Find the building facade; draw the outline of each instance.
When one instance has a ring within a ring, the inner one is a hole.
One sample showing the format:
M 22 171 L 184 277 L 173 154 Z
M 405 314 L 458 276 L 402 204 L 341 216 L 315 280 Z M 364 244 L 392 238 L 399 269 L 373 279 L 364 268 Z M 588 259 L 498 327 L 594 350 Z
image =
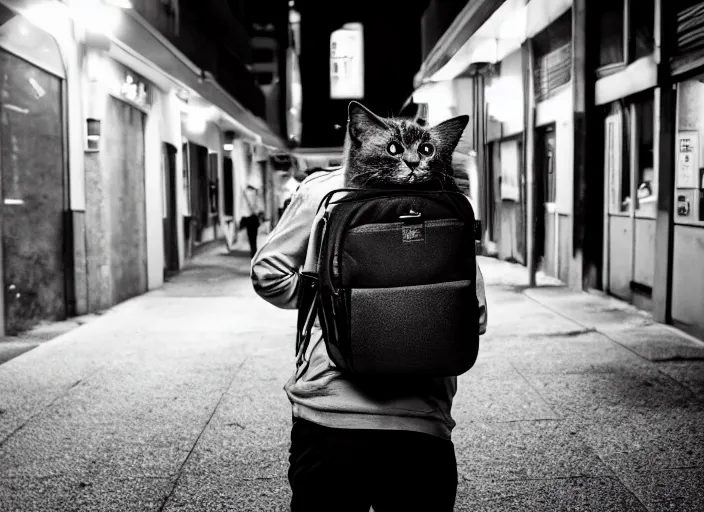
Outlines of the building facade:
M 468 129 L 469 153 L 476 155 L 479 192 L 475 200 L 484 225 L 484 251 L 526 265 L 533 283 L 537 270 L 554 276 L 573 288 L 601 290 L 652 312 L 655 318 L 704 339 L 704 266 L 692 264 L 704 259 L 704 163 L 699 118 L 704 42 L 699 30 L 704 24 L 704 2 L 647 0 L 617 0 L 603 4 L 576 0 L 483 0 L 468 3 L 428 52 L 416 78 L 413 102 L 426 105 L 435 122 L 462 112 L 473 117 Z
M 134 1 L 129 9 L 107 0 L 3 0 L 0 4 L 0 52 L 3 94 L 0 100 L 2 179 L 2 306 L 1 332 L 13 335 L 38 323 L 101 310 L 162 285 L 167 274 L 181 268 L 202 244 L 218 239 L 234 240 L 243 189 L 255 173 L 262 184 L 262 198 L 274 202 L 266 187 L 270 153 L 287 152 L 285 141 L 265 122 L 264 96 L 251 75 L 251 88 L 246 87 L 246 41 L 231 41 L 203 33 L 201 20 L 191 23 L 191 17 L 183 18 L 185 2 Z M 183 41 L 199 41 L 202 48 L 181 46 Z M 213 33 L 231 34 L 221 23 Z M 234 66 L 225 65 L 234 56 L 241 60 Z M 234 83 L 243 93 L 235 97 Z M 227 12 L 217 15 L 227 22 Z M 267 212 L 275 207 L 266 203 Z

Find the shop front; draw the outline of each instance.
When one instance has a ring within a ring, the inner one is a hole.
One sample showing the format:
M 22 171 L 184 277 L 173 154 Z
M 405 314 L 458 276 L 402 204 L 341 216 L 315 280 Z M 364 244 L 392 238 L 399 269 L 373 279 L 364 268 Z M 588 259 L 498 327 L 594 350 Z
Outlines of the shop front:
M 677 84 L 677 98 L 675 142 L 673 234 L 672 257 L 672 287 L 671 318 L 674 325 L 704 340 L 704 246 L 704 68 L 700 74 Z
M 70 229 L 66 225 L 68 204 L 67 183 L 65 112 L 65 72 L 59 48 L 52 37 L 9 9 L 0 4 L 0 154 L 2 189 L 1 241 L 2 275 L 2 330 L 7 334 L 16 334 L 44 320 L 60 320 L 66 317 L 71 284 L 70 263 L 66 258 Z
M 655 141 L 655 111 L 654 107 L 655 91 L 652 89 L 607 105 L 604 110 L 605 174 L 605 257 L 604 286 L 609 293 L 645 309 L 652 309 L 651 299 L 654 281 L 657 201 L 658 185 L 654 155 Z

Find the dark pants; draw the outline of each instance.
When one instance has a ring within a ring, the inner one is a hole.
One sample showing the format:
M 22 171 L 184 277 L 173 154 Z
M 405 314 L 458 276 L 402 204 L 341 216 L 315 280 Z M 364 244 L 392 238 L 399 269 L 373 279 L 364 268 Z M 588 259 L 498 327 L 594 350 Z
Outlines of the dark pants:
M 246 229 L 252 258 L 257 253 L 257 239 L 258 231 L 260 224 L 258 216 L 252 215 L 253 216 L 246 217 L 242 219 L 242 223 Z
M 416 511 L 451 512 L 454 507 L 457 484 L 457 468 L 453 442 L 426 434 L 403 431 L 336 429 L 320 426 L 306 420 L 296 419 L 292 428 L 288 475 L 293 495 L 291 505 L 291 512 L 335 511 L 340 512 L 369 512 L 370 506 L 377 512 L 401 511 L 408 512 Z

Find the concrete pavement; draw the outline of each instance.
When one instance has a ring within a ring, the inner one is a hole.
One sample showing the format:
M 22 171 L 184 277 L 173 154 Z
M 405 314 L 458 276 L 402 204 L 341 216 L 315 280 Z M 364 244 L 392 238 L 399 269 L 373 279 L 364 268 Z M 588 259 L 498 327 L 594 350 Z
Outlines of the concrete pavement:
M 121 304 L 97 318 L 0 365 L 0 511 L 144 511 L 287 511 L 290 495 L 286 475 L 291 411 L 282 387 L 292 371 L 295 312 L 278 310 L 255 296 L 248 279 L 249 258 L 229 256 L 218 249 L 202 256 L 160 289 Z M 572 292 L 543 278 L 538 289 L 526 289 L 526 269 L 494 260 L 480 260 L 488 285 L 489 325 L 476 366 L 461 379 L 453 413 L 458 424 L 454 434 L 460 477 L 456 510 L 704 510 L 704 346 L 620 302 L 598 295 Z

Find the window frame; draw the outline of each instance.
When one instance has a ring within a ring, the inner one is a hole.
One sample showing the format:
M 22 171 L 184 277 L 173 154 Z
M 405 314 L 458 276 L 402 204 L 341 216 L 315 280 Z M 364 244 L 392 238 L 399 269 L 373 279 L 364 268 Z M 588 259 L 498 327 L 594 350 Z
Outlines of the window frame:
M 633 31 L 631 11 L 632 13 L 632 3 L 639 0 L 624 0 L 623 23 L 623 61 L 596 67 L 596 71 L 597 79 L 605 77 L 623 70 L 635 61 L 635 39 L 631 37 Z M 654 26 L 657 22 L 655 12 L 657 8 L 657 2 L 660 0 L 653 0 L 653 7 L 654 11 L 653 14 Z
M 655 134 L 656 122 L 656 107 L 658 103 L 654 90 L 649 90 L 617 101 L 619 107 L 615 108 L 610 107 L 604 112 L 605 158 L 608 158 L 608 152 L 607 133 L 609 124 L 618 130 L 613 135 L 619 139 L 617 144 L 618 160 L 614 162 L 618 167 L 618 177 L 610 175 L 605 175 L 606 188 L 607 192 L 605 199 L 608 216 L 614 216 L 631 217 L 641 219 L 655 219 L 657 212 L 657 192 L 654 193 L 655 199 L 655 208 L 651 215 L 646 209 L 641 209 L 641 201 L 636 197 L 640 179 L 640 155 L 641 131 L 640 122 L 643 112 L 638 106 L 643 103 L 645 98 L 652 99 L 653 130 Z M 654 159 L 653 164 L 653 180 L 656 185 L 659 178 L 659 168 Z M 618 203 L 612 193 L 612 183 L 618 188 Z M 619 118 L 617 127 L 608 121 L 615 116 Z M 624 203 L 627 197 L 629 202 L 625 210 L 618 206 Z M 607 174 L 613 172 L 613 168 L 609 167 Z M 654 151 L 656 147 L 654 138 L 653 147 Z M 626 184 L 625 176 L 629 179 Z

